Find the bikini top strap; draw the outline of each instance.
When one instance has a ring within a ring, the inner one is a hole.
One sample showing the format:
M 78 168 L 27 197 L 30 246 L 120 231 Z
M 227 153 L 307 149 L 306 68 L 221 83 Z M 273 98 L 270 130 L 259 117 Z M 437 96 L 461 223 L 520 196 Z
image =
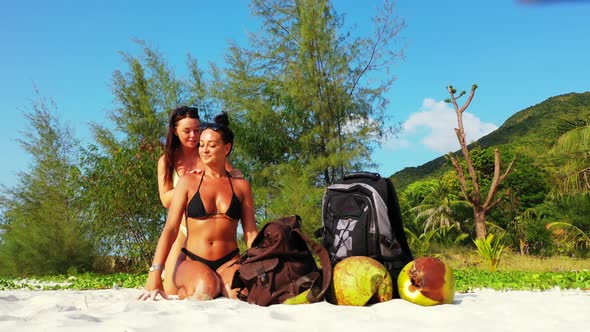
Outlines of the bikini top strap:
M 204 170 L 198 187 L 197 192 L 197 193 L 200 192 L 200 188 L 204 178 L 205 172 Z
M 232 194 L 236 195 L 235 194 L 233 186 L 231 179 L 231 175 L 226 169 L 226 172 L 230 185 L 232 192 Z

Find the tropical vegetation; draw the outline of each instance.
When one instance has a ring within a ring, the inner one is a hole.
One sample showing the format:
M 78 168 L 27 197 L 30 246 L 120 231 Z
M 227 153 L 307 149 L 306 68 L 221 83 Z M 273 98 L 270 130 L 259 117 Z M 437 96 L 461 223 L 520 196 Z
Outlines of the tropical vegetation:
M 182 75 L 169 66 L 164 56 L 147 42 L 137 41 L 138 54 L 122 52 L 127 69 L 113 71 L 112 84 L 116 107 L 107 113 L 109 124 L 92 124 L 93 142 L 84 146 L 73 137 L 70 130 L 55 114 L 56 104 L 39 94 L 26 116 L 29 125 L 20 146 L 32 156 L 31 167 L 20 174 L 18 186 L 2 186 L 0 196 L 0 275 L 7 276 L 0 284 L 11 283 L 12 277 L 55 275 L 99 277 L 95 273 L 112 273 L 100 287 L 110 287 L 114 284 L 135 286 L 143 280 L 134 273 L 146 270 L 167 214 L 157 196 L 156 163 L 161 154 L 169 110 L 179 105 L 197 105 L 204 121 L 221 111 L 228 111 L 237 139 L 231 162 L 245 173 L 253 187 L 259 224 L 287 214 L 299 214 L 304 221 L 303 230 L 310 234 L 321 224 L 321 199 L 325 188 L 348 172 L 374 168 L 371 150 L 386 138 L 392 139 L 398 128 L 384 126 L 388 101 L 384 97 L 393 81 L 376 79 L 377 70 L 387 70 L 403 53 L 397 42 L 405 23 L 394 15 L 394 7 L 386 1 L 375 22 L 375 37 L 358 37 L 345 27 L 344 20 L 327 0 L 252 0 L 252 10 L 262 26 L 246 46 L 231 43 L 223 65 L 211 64 L 205 72 L 195 57 L 187 56 L 186 70 Z M 503 193 L 502 199 L 486 212 L 484 222 L 490 236 L 477 242 L 473 210 L 461 187 L 469 189 L 456 174 L 457 167 L 468 167 L 460 150 L 417 167 L 407 168 L 391 176 L 398 193 L 407 237 L 415 256 L 441 256 L 459 263 L 479 249 L 482 259 L 488 257 L 496 272 L 539 283 L 545 288 L 567 284 L 588 287 L 590 216 L 590 92 L 553 96 L 510 117 L 500 128 L 468 146 L 472 168 L 483 193 L 494 184 L 495 151 L 500 148 L 503 160 L 516 160 L 497 189 Z M 506 255 L 544 259 L 550 257 L 579 260 L 582 265 L 555 278 L 542 275 L 523 276 L 517 271 L 502 271 Z M 488 268 L 458 267 L 458 280 L 480 280 L 467 283 L 466 289 L 490 281 Z M 461 250 L 461 256 L 444 256 L 449 250 Z
M 507 246 L 522 255 L 548 256 L 561 255 L 576 257 L 588 257 L 590 247 L 588 242 L 590 231 L 590 197 L 588 188 L 589 146 L 590 141 L 587 133 L 590 116 L 590 92 L 556 96 L 514 114 L 497 130 L 469 145 L 469 152 L 482 190 L 488 190 L 494 177 L 495 152 L 500 148 L 505 160 L 515 160 L 512 172 L 506 176 L 498 190 L 506 194 L 501 201 L 487 214 L 485 222 L 488 232 L 495 235 L 495 244 L 500 236 L 502 240 L 496 246 Z M 461 167 L 466 167 L 460 150 L 450 156 L 443 156 L 421 166 L 403 170 L 391 176 L 400 193 L 405 224 L 410 241 L 418 242 L 413 246 L 419 249 L 420 254 L 436 254 L 436 248 L 422 253 L 426 239 L 431 238 L 427 246 L 431 248 L 440 247 L 433 234 L 432 217 L 415 211 L 428 211 L 432 205 L 448 212 L 435 218 L 447 222 L 440 225 L 448 234 L 448 220 L 455 220 L 454 236 L 464 245 L 470 245 L 464 239 L 475 239 L 476 232 L 472 220 L 473 216 L 466 213 L 467 202 L 461 192 L 456 170 L 449 159 L 456 158 Z M 441 194 L 440 186 L 452 188 L 446 196 Z M 479 249 L 486 243 L 486 238 L 481 238 Z M 455 202 L 453 209 L 446 208 L 451 201 Z M 417 229 L 425 228 L 422 233 L 415 233 Z M 422 236 L 424 241 L 415 240 Z
M 376 36 L 365 37 L 352 33 L 329 1 L 305 0 L 290 1 L 252 0 L 252 14 L 259 19 L 260 27 L 246 46 L 230 43 L 225 64 L 211 64 L 206 72 L 194 57 L 188 55 L 185 75 L 179 76 L 156 49 L 143 41 L 136 42 L 140 54 L 121 53 L 128 68 L 112 73 L 112 86 L 116 107 L 107 113 L 109 124 L 90 124 L 94 140 L 84 147 L 65 135 L 54 135 L 52 141 L 44 140 L 44 129 L 67 133 L 69 128 L 54 118 L 52 112 L 27 114 L 31 132 L 39 138 L 23 148 L 35 156 L 32 171 L 21 175 L 19 185 L 13 188 L 3 188 L 1 198 L 0 274 L 17 275 L 63 272 L 71 268 L 79 271 L 144 270 L 150 263 L 156 242 L 166 218 L 166 212 L 157 198 L 156 163 L 162 151 L 169 110 L 180 105 L 197 105 L 205 122 L 224 110 L 228 113 L 238 141 L 232 154 L 232 164 L 244 172 L 252 184 L 259 223 L 287 214 L 299 214 L 304 220 L 304 230 L 310 232 L 320 226 L 320 205 L 323 188 L 348 172 L 372 167 L 371 150 L 396 129 L 383 126 L 387 101 L 383 96 L 394 79 L 373 79 L 379 72 L 388 70 L 401 53 L 396 38 L 405 24 L 394 15 L 394 6 L 387 1 L 377 13 L 375 22 Z M 64 257 L 59 262 L 48 259 L 42 264 L 26 258 L 31 250 L 39 258 Z M 65 158 L 55 161 L 40 159 L 44 155 Z M 41 98 L 41 108 L 55 110 Z M 27 234 L 28 228 L 38 231 L 38 237 Z M 55 195 L 45 194 L 45 186 L 54 191 Z

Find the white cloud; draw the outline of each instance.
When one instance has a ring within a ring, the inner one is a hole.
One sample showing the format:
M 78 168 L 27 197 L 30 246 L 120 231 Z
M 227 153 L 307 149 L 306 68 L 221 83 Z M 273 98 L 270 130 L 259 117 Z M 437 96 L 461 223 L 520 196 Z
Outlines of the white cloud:
M 392 149 L 409 147 L 412 141 L 421 143 L 428 149 L 441 153 L 446 153 L 460 149 L 454 129 L 458 126 L 455 111 L 448 104 L 443 101 L 437 101 L 431 98 L 426 98 L 418 112 L 411 114 L 408 119 L 403 125 L 402 132 L 397 142 L 391 142 L 386 146 Z M 492 123 L 485 123 L 471 113 L 463 112 L 463 122 L 466 133 L 466 140 L 469 143 L 478 139 L 497 129 L 497 126 Z
M 405 149 L 411 147 L 412 143 L 408 140 L 403 138 L 398 138 L 396 139 L 390 140 L 382 142 L 382 145 L 384 149 L 388 150 Z

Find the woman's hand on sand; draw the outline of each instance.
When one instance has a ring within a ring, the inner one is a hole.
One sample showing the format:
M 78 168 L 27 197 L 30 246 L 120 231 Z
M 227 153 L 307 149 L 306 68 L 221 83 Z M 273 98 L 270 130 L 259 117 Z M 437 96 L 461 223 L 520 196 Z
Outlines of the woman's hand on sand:
M 143 290 L 141 294 L 139 295 L 137 299 L 143 301 L 147 300 L 151 300 L 155 301 L 158 295 L 158 294 L 164 299 L 169 300 L 169 298 L 163 289 L 155 289 L 153 290 Z
M 168 300 L 169 299 L 166 293 L 163 289 L 161 278 L 156 272 L 151 272 L 153 273 L 148 274 L 148 279 L 142 293 L 138 296 L 138 300 L 144 301 L 147 300 L 151 300 L 156 301 L 158 294 L 164 299 Z

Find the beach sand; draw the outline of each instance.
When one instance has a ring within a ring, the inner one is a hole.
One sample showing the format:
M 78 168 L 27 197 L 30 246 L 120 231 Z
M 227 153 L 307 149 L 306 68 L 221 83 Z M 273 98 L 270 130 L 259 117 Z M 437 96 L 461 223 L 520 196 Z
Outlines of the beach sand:
M 550 331 L 583 330 L 590 327 L 590 291 L 572 290 L 563 291 L 556 289 L 541 292 L 477 290 L 469 293 L 457 293 L 453 304 L 426 307 L 422 307 L 400 299 L 365 307 L 336 306 L 325 302 L 300 305 L 276 305 L 264 307 L 222 298 L 203 302 L 173 300 L 141 301 L 135 299 L 141 291 L 137 289 L 78 290 L 47 291 L 15 290 L 0 291 L 0 331 L 158 331 L 162 332 L 193 331 L 257 331 L 296 332 L 329 331 L 472 331 Z

